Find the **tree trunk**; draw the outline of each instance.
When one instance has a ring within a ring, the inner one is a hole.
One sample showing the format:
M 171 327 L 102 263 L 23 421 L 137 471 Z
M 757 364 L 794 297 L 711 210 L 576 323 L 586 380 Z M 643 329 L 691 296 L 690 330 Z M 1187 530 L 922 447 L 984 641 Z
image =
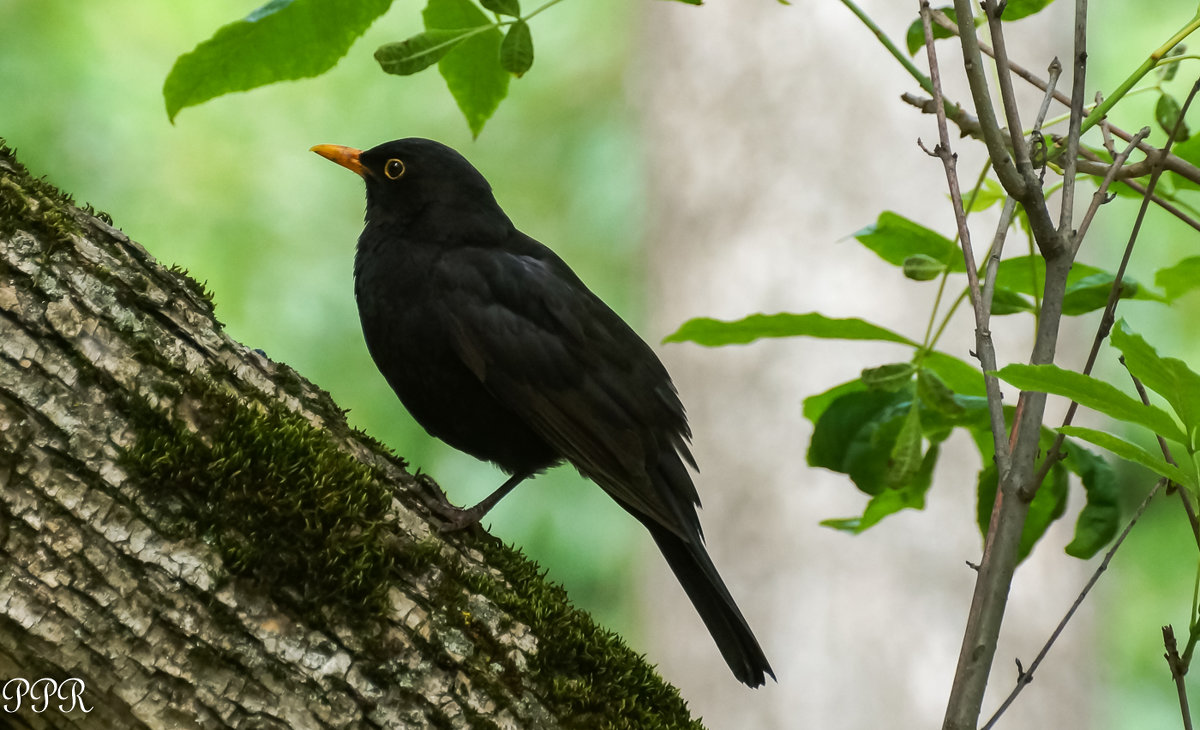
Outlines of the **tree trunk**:
M 202 288 L 178 270 L 165 270 L 145 250 L 90 210 L 81 210 L 44 182 L 30 178 L 0 141 L 0 723 L 21 727 L 185 727 L 324 728 L 365 727 L 697 727 L 676 692 L 615 637 L 570 606 L 560 588 L 544 583 L 535 565 L 479 530 L 440 535 L 428 507 L 444 497 L 435 484 L 405 472 L 403 461 L 363 434 L 353 431 L 327 394 L 283 365 L 226 337 Z

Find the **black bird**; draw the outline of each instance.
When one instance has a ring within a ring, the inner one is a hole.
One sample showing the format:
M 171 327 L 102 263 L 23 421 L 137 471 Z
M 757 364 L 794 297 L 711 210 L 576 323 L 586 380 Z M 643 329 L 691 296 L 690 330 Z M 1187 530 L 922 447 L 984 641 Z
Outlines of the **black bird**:
M 701 504 L 685 463 L 695 468 L 684 409 L 668 374 L 650 347 L 548 248 L 517 230 L 498 204 L 487 181 L 464 157 L 446 145 L 411 137 L 386 143 L 366 151 L 335 145 L 317 145 L 311 150 L 359 174 L 366 181 L 366 224 L 358 242 L 354 267 L 355 291 L 365 341 L 374 362 L 411 414 L 430 434 L 479 459 L 493 462 L 512 476 L 480 504 L 448 516 L 450 530 L 472 525 L 521 481 L 566 460 L 595 482 L 648 529 L 738 680 L 754 688 L 775 674 L 706 552 L 696 509 Z

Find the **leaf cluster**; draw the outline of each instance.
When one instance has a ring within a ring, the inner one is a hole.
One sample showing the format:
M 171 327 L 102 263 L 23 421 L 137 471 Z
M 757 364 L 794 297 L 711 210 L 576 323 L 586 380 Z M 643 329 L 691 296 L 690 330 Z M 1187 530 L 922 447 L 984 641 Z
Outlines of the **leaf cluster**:
M 277 82 L 318 76 L 333 68 L 355 42 L 391 5 L 393 0 L 367 0 L 350 4 L 335 0 L 271 0 L 242 19 L 227 24 L 176 61 L 163 86 L 167 115 L 172 121 L 181 110 L 228 93 L 243 91 Z M 383 72 L 404 77 L 436 66 L 472 132 L 476 137 L 507 95 L 510 77 L 520 78 L 534 66 L 534 46 L 529 20 L 562 0 L 548 0 L 530 12 L 523 12 L 518 0 L 428 0 L 422 12 L 424 30 L 405 39 L 381 45 L 373 54 Z M 678 0 L 688 4 L 699 5 L 701 0 Z
M 955 429 L 964 429 L 977 447 L 981 464 L 976 483 L 979 528 L 985 536 L 998 481 L 982 371 L 975 365 L 936 348 L 936 336 L 920 341 L 872 322 L 813 313 L 754 314 L 733 322 L 698 317 L 685 323 L 665 340 L 713 346 L 744 344 L 767 338 L 796 337 L 887 342 L 908 348 L 912 357 L 867 368 L 856 378 L 805 399 L 803 416 L 814 424 L 807 454 L 808 464 L 848 475 L 850 482 L 870 499 L 861 515 L 822 521 L 825 526 L 857 534 L 902 509 L 923 509 L 943 443 Z M 1116 479 L 1111 465 L 1080 442 L 1089 442 L 1144 465 L 1174 481 L 1196 488 L 1195 470 L 1185 479 L 1180 470 L 1122 438 L 1069 426 L 1065 457 L 1046 465 L 1047 479 L 1033 500 L 1021 540 L 1020 556 L 1025 557 L 1052 523 L 1066 514 L 1070 474 L 1081 484 L 1084 501 L 1067 554 L 1089 558 L 1115 537 L 1119 516 Z M 1195 441 L 1194 422 L 1184 418 L 1200 418 L 1200 404 L 1190 402 L 1200 394 L 1200 380 L 1181 361 L 1162 358 L 1121 323 L 1112 338 L 1133 372 L 1157 392 L 1171 391 L 1183 427 L 1162 410 L 1145 406 L 1103 381 L 1050 366 L 1008 365 L 998 375 L 1018 388 L 1064 395 L 1119 421 L 1141 426 L 1179 443 Z M 854 234 L 854 239 L 913 281 L 959 282 L 961 302 L 967 295 L 963 259 L 957 242 L 895 212 L 887 211 Z M 996 269 L 992 315 L 1037 315 L 1046 274 L 1044 258 L 1031 254 L 1003 259 Z M 1068 277 L 1063 314 L 1077 316 L 1103 309 L 1116 278 L 1112 272 L 1077 262 Z M 1159 271 L 1155 279 L 1164 292 L 1123 277 L 1119 297 L 1167 303 L 1200 286 L 1200 279 L 1190 275 L 1198 270 L 1200 259 L 1193 257 Z M 979 211 L 1003 199 L 998 189 L 982 184 L 974 206 Z M 1044 428 L 1039 439 L 1044 460 L 1057 432 Z M 1006 425 L 1012 425 L 1013 407 L 1005 407 Z

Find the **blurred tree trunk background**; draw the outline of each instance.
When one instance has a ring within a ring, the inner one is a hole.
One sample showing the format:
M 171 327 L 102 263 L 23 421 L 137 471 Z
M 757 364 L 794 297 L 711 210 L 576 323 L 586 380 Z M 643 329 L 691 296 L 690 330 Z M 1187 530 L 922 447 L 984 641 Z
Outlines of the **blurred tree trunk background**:
M 896 210 L 941 231 L 954 230 L 942 167 L 916 147 L 917 138 L 936 139 L 935 122 L 897 99 L 912 82 L 870 39 L 868 31 L 839 3 L 808 3 L 801 7 L 762 3 L 710 3 L 697 13 L 678 13 L 668 4 L 648 5 L 635 80 L 651 174 L 648 234 L 656 331 L 669 332 L 691 316 L 737 319 L 753 312 L 820 311 L 835 317 L 863 316 L 919 339 L 933 290 L 902 280 L 849 237 L 885 210 Z M 978 561 L 982 543 L 974 524 L 976 451 L 966 438 L 948 441 L 925 511 L 899 513 L 855 538 L 817 525 L 822 519 L 860 514 L 867 498 L 852 492 L 842 475 L 807 468 L 804 458 L 812 427 L 801 415 L 802 399 L 853 377 L 860 369 L 910 356 L 900 348 L 800 339 L 712 349 L 691 345 L 668 345 L 663 353 L 689 409 L 700 472 L 701 515 L 711 552 L 778 672 L 779 682 L 753 694 L 727 681 L 686 612 L 682 596 L 662 596 L 665 573 L 649 559 L 643 612 L 664 674 L 676 678 L 695 711 L 714 727 L 938 727 L 944 710 L 975 578 L 964 561 Z M 1085 580 L 1084 565 L 1054 549 L 1070 540 L 1052 536 L 1020 570 L 986 707 L 995 707 L 1016 681 L 1013 658 L 1032 659 Z M 1089 621 L 1084 615 L 1059 642 L 1031 691 L 1004 719 L 1014 727 L 1089 727 L 1095 688 L 1070 665 L 1089 661 Z M 894 35 L 917 15 L 916 4 L 875 4 L 868 12 Z M 974 333 L 962 328 L 943 339 L 947 350 L 967 359 Z M 974 175 L 980 161 L 964 142 L 959 174 Z M 1042 46 L 1018 57 L 1047 60 L 1052 52 Z M 1069 22 L 1057 43 L 1069 52 Z

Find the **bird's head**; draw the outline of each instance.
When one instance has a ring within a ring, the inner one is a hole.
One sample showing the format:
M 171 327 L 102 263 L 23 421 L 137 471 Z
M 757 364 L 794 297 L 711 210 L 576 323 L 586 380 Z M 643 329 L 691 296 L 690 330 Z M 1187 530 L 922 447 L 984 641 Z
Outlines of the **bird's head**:
M 411 221 L 424 212 L 450 213 L 454 218 L 504 216 L 498 205 L 486 180 L 460 153 L 438 142 L 420 138 L 408 138 L 387 142 L 364 151 L 349 147 L 325 144 L 312 147 L 312 151 L 360 175 L 365 181 L 367 193 L 367 222 L 383 222 L 388 220 Z

